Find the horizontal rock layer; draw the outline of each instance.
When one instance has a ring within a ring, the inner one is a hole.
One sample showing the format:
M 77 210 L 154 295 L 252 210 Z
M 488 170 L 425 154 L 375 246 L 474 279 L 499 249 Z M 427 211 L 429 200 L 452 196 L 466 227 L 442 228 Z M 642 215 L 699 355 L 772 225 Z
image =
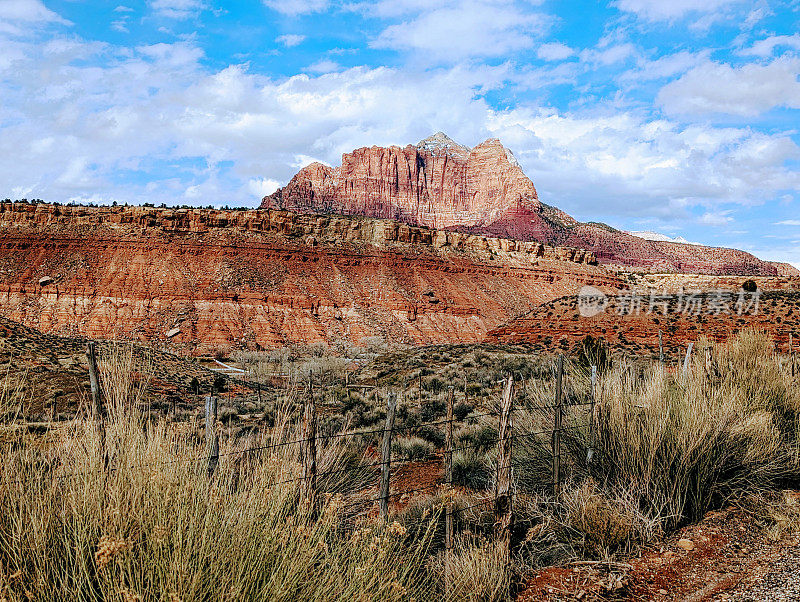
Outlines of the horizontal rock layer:
M 282 211 L 228 211 L 184 209 L 70 207 L 0 203 L 0 314 L 46 332 L 107 338 L 120 337 L 158 343 L 168 349 L 197 355 L 238 348 L 263 349 L 294 343 L 357 341 L 374 334 L 398 342 L 416 343 L 480 341 L 487 331 L 545 301 L 574 292 L 587 283 L 613 292 L 622 282 L 594 263 L 594 257 L 580 250 L 420 228 L 389 221 L 298 215 Z

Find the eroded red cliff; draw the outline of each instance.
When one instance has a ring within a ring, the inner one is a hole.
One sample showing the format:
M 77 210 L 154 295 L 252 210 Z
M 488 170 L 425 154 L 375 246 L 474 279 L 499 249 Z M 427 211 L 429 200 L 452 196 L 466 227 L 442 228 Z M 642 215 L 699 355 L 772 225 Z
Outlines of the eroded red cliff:
M 593 255 L 582 250 L 416 227 L 395 221 L 294 214 L 281 210 L 233 211 L 186 209 L 65 207 L 0 202 L 0 314 L 47 332 L 107 338 L 122 337 L 157 343 L 167 348 L 197 355 L 240 348 L 261 349 L 299 343 L 348 341 L 354 343 L 369 335 L 412 344 L 480 341 L 487 331 L 545 301 L 576 291 L 586 283 L 612 292 L 622 285 L 619 279 L 597 265 Z

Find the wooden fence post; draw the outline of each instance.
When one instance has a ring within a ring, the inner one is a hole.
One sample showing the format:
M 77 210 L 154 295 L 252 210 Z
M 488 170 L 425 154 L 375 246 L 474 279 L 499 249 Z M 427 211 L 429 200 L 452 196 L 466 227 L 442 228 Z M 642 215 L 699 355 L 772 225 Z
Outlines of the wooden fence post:
M 563 355 L 559 355 L 557 369 L 554 411 L 554 426 L 552 438 L 552 471 L 554 492 L 557 496 L 560 492 L 561 480 L 561 436 L 563 412 L 562 413 L 563 399 L 563 374 L 564 370 L 563 359 Z
M 685 377 L 688 372 L 690 358 L 694 343 L 690 342 L 687 350 L 683 366 L 682 372 Z
M 109 461 L 109 456 L 106 449 L 106 439 L 104 415 L 102 408 L 102 398 L 101 394 L 96 352 L 96 343 L 90 340 L 87 344 L 87 358 L 89 370 L 91 394 L 92 396 L 92 419 L 97 429 L 104 468 L 108 469 Z
M 501 413 L 499 422 L 497 472 L 495 495 L 495 520 L 497 541 L 503 556 L 503 560 L 507 571 L 510 567 L 510 559 L 511 531 L 513 523 L 513 501 L 511 492 L 512 460 L 512 444 L 514 381 L 510 374 L 505 380 L 502 396 Z
M 594 448 L 596 444 L 596 395 L 597 373 L 597 366 L 591 365 L 591 372 L 590 397 L 590 445 L 587 454 L 587 463 L 591 463 L 593 459 L 595 452 Z
M 397 404 L 397 392 L 393 390 L 388 393 L 387 411 L 381 451 L 382 471 L 380 493 L 380 516 L 385 522 L 388 518 L 388 507 L 390 484 L 390 470 L 391 448 L 393 429 Z
M 209 451 L 207 473 L 210 478 L 213 474 L 219 461 L 219 439 L 216 427 L 217 413 L 217 397 L 212 395 L 205 398 L 205 432 L 206 446 Z
M 95 422 L 99 421 L 101 414 L 101 395 L 96 355 L 96 343 L 90 340 L 87 344 L 87 351 L 86 353 L 88 362 L 92 402 L 92 418 Z
M 791 365 L 791 374 L 794 378 L 796 374 L 796 362 L 793 341 L 793 333 L 789 333 L 789 350 Z
M 301 434 L 301 453 L 304 472 L 301 489 L 301 497 L 315 513 L 316 497 L 316 479 L 317 475 L 316 452 L 316 437 L 317 423 L 316 408 L 313 393 L 312 377 L 309 375 L 308 393 L 304 405 L 304 410 Z
M 445 482 L 447 485 L 447 496 L 445 522 L 445 599 L 450 601 L 452 580 L 451 573 L 452 541 L 453 535 L 452 465 L 453 449 L 453 417 L 454 395 L 454 387 L 448 387 L 447 402 L 446 427 L 445 472 Z
M 706 347 L 704 351 L 704 356 L 706 377 L 709 381 L 713 380 L 715 374 L 713 352 L 711 347 Z
M 662 332 L 660 328 L 659 331 L 659 363 L 663 365 L 664 361 L 663 346 Z

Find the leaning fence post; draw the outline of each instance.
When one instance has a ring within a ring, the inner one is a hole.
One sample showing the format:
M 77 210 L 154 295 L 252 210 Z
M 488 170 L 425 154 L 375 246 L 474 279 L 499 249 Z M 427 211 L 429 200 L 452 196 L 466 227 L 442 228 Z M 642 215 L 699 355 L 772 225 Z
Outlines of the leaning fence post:
M 388 507 L 390 483 L 390 470 L 391 448 L 393 429 L 397 404 L 397 395 L 396 391 L 390 391 L 388 395 L 387 410 L 385 426 L 383 434 L 381 453 L 382 469 L 380 495 L 380 516 L 385 522 L 388 518 Z
M 556 389 L 554 411 L 554 426 L 552 438 L 552 471 L 554 491 L 557 496 L 560 492 L 561 478 L 561 441 L 562 419 L 563 391 L 563 355 L 559 355 L 557 368 Z
M 445 464 L 445 482 L 447 486 L 447 496 L 445 520 L 445 578 L 446 600 L 450 599 L 451 591 L 451 567 L 453 524 L 452 473 L 453 441 L 453 417 L 454 389 L 452 386 L 448 388 L 447 400 L 446 429 L 445 433 L 446 437 Z
M 213 474 L 219 461 L 219 437 L 216 431 L 217 409 L 217 397 L 212 395 L 205 398 L 205 436 L 207 449 L 209 449 L 209 454 L 207 472 L 210 478 Z
M 694 343 L 690 342 L 687 350 L 684 362 L 682 372 L 685 377 L 688 372 L 690 358 Z
M 509 375 L 505 380 L 503 391 L 498 436 L 498 446 L 497 473 L 495 495 L 495 517 L 497 532 L 497 540 L 504 558 L 504 566 L 508 569 L 510 562 L 510 537 L 513 519 L 512 514 L 511 476 L 512 472 L 512 430 L 513 422 L 512 415 L 513 409 L 514 383 L 513 376 Z
M 316 479 L 317 475 L 316 452 L 316 438 L 317 420 L 315 403 L 313 393 L 313 386 L 311 376 L 309 376 L 308 393 L 305 400 L 301 434 L 301 450 L 303 467 L 304 471 L 301 490 L 301 498 L 312 507 L 316 504 Z

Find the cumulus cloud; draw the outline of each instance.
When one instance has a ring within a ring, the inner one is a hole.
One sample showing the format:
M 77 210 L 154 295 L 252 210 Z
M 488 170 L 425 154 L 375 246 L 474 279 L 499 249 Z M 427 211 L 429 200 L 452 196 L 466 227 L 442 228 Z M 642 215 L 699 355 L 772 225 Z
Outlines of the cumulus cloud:
M 692 115 L 715 114 L 727 114 L 743 116 L 755 116 L 777 107 L 800 108 L 800 83 L 797 78 L 800 73 L 800 59 L 784 55 L 767 64 L 751 63 L 737 67 L 708 61 L 694 68 L 678 79 L 667 84 L 660 90 L 657 100 L 667 113 Z
M 604 116 L 584 116 L 547 110 L 516 109 L 494 113 L 488 122 L 488 128 L 511 148 L 536 184 L 542 198 L 558 198 L 562 207 L 588 218 L 593 215 L 586 210 L 601 199 L 606 213 L 635 216 L 648 215 L 666 219 L 691 219 L 687 208 L 696 205 L 712 206 L 727 203 L 755 203 L 784 189 L 800 190 L 800 176 L 786 165 L 800 156 L 800 150 L 788 134 L 771 136 L 742 128 L 717 128 L 706 125 L 683 126 L 669 120 L 650 120 L 630 112 Z M 754 163 L 747 160 L 752 152 L 761 152 L 763 159 Z M 587 190 L 593 191 L 588 199 Z

